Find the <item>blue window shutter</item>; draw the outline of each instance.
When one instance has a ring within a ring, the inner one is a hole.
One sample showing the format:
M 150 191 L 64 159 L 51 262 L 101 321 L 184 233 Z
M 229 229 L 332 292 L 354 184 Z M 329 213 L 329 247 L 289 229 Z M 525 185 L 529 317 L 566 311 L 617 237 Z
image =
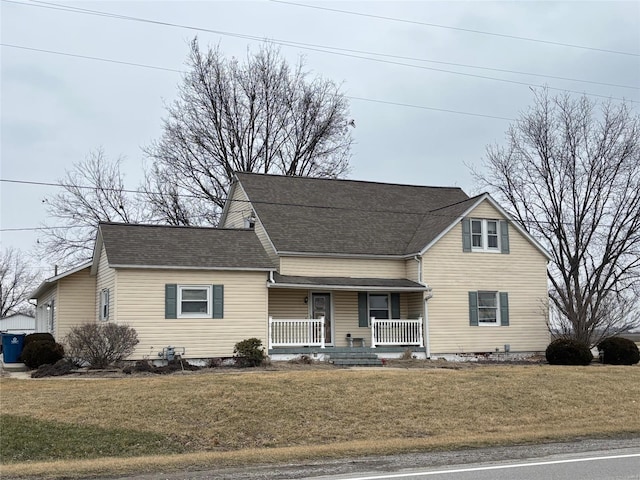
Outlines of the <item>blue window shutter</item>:
M 212 318 L 224 318 L 224 285 L 213 285 L 213 299 Z
M 391 318 L 394 319 L 399 319 L 400 317 L 400 294 L 398 293 L 391 293 Z
M 501 248 L 501 253 L 506 253 L 506 254 L 510 253 L 509 240 L 509 227 L 507 221 L 500 221 Z
M 177 318 L 177 284 L 165 284 L 165 318 L 169 319 L 173 319 Z
M 469 322 L 470 326 L 478 326 L 478 295 L 475 291 L 473 292 L 468 292 L 469 300 Z
M 368 327 L 369 325 L 368 313 L 367 302 L 367 292 L 358 292 L 358 313 L 359 327 Z
M 470 219 L 466 218 L 462 220 L 462 232 L 463 252 L 471 252 L 471 230 Z
M 500 312 L 500 318 L 501 326 L 509 326 L 509 313 L 508 296 L 508 292 L 499 292 Z

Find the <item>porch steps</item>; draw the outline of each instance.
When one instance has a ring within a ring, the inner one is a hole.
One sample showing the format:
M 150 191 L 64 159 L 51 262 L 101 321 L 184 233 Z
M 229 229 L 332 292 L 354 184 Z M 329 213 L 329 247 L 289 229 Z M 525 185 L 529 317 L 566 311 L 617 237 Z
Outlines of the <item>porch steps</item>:
M 337 366 L 383 366 L 382 362 L 375 353 L 363 352 L 335 352 L 330 354 L 329 362 Z

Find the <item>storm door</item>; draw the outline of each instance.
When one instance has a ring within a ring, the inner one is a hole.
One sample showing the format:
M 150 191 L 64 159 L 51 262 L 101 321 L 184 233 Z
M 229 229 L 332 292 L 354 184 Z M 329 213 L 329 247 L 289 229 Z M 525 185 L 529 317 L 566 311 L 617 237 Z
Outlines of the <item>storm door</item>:
M 332 326 L 331 303 L 331 293 L 312 293 L 312 318 L 318 319 L 324 316 L 325 320 L 325 344 L 332 344 Z

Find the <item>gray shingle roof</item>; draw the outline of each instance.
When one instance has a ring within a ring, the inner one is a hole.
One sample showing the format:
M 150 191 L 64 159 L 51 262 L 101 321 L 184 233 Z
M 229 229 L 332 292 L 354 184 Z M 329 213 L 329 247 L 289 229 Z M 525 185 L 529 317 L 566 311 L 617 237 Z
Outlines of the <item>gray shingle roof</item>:
M 148 225 L 113 223 L 101 223 L 99 226 L 110 265 L 152 267 L 216 269 L 273 269 L 273 265 L 267 256 L 254 231 L 248 230 Z
M 458 187 L 430 187 L 343 180 L 236 173 L 238 178 L 276 249 L 280 252 L 327 253 L 382 255 L 406 255 L 418 252 L 450 225 L 469 205 L 465 201 L 470 198 Z
M 375 287 L 384 288 L 388 290 L 398 289 L 399 290 L 408 290 L 423 291 L 427 289 L 425 286 L 407 279 L 360 278 L 342 277 L 312 277 L 281 275 L 274 272 L 274 277 L 275 283 L 271 285 L 276 287 L 281 284 L 288 285 L 295 285 L 311 287 L 326 286 L 334 288 L 370 288 Z

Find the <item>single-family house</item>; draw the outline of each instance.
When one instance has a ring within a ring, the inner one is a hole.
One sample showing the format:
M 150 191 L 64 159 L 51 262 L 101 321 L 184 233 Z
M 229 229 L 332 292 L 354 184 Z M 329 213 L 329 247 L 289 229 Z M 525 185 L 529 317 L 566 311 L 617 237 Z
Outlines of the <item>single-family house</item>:
M 487 194 L 469 198 L 460 188 L 415 186 L 358 181 L 236 173 L 218 228 L 185 227 L 103 223 L 99 225 L 92 263 L 47 281 L 37 290 L 38 311 L 53 301 L 54 311 L 52 323 L 58 336 L 67 326 L 80 321 L 111 321 L 130 325 L 137 330 L 140 342 L 132 358 L 156 358 L 170 346 L 190 359 L 232 356 L 234 343 L 252 337 L 260 338 L 274 359 L 303 354 L 325 357 L 350 352 L 373 352 L 380 356 L 397 356 L 409 348 L 418 356 L 425 357 L 501 351 L 528 352 L 544 351 L 549 341 L 546 314 L 548 253 Z M 83 312 L 66 317 L 64 287 L 77 277 L 82 279 Z

